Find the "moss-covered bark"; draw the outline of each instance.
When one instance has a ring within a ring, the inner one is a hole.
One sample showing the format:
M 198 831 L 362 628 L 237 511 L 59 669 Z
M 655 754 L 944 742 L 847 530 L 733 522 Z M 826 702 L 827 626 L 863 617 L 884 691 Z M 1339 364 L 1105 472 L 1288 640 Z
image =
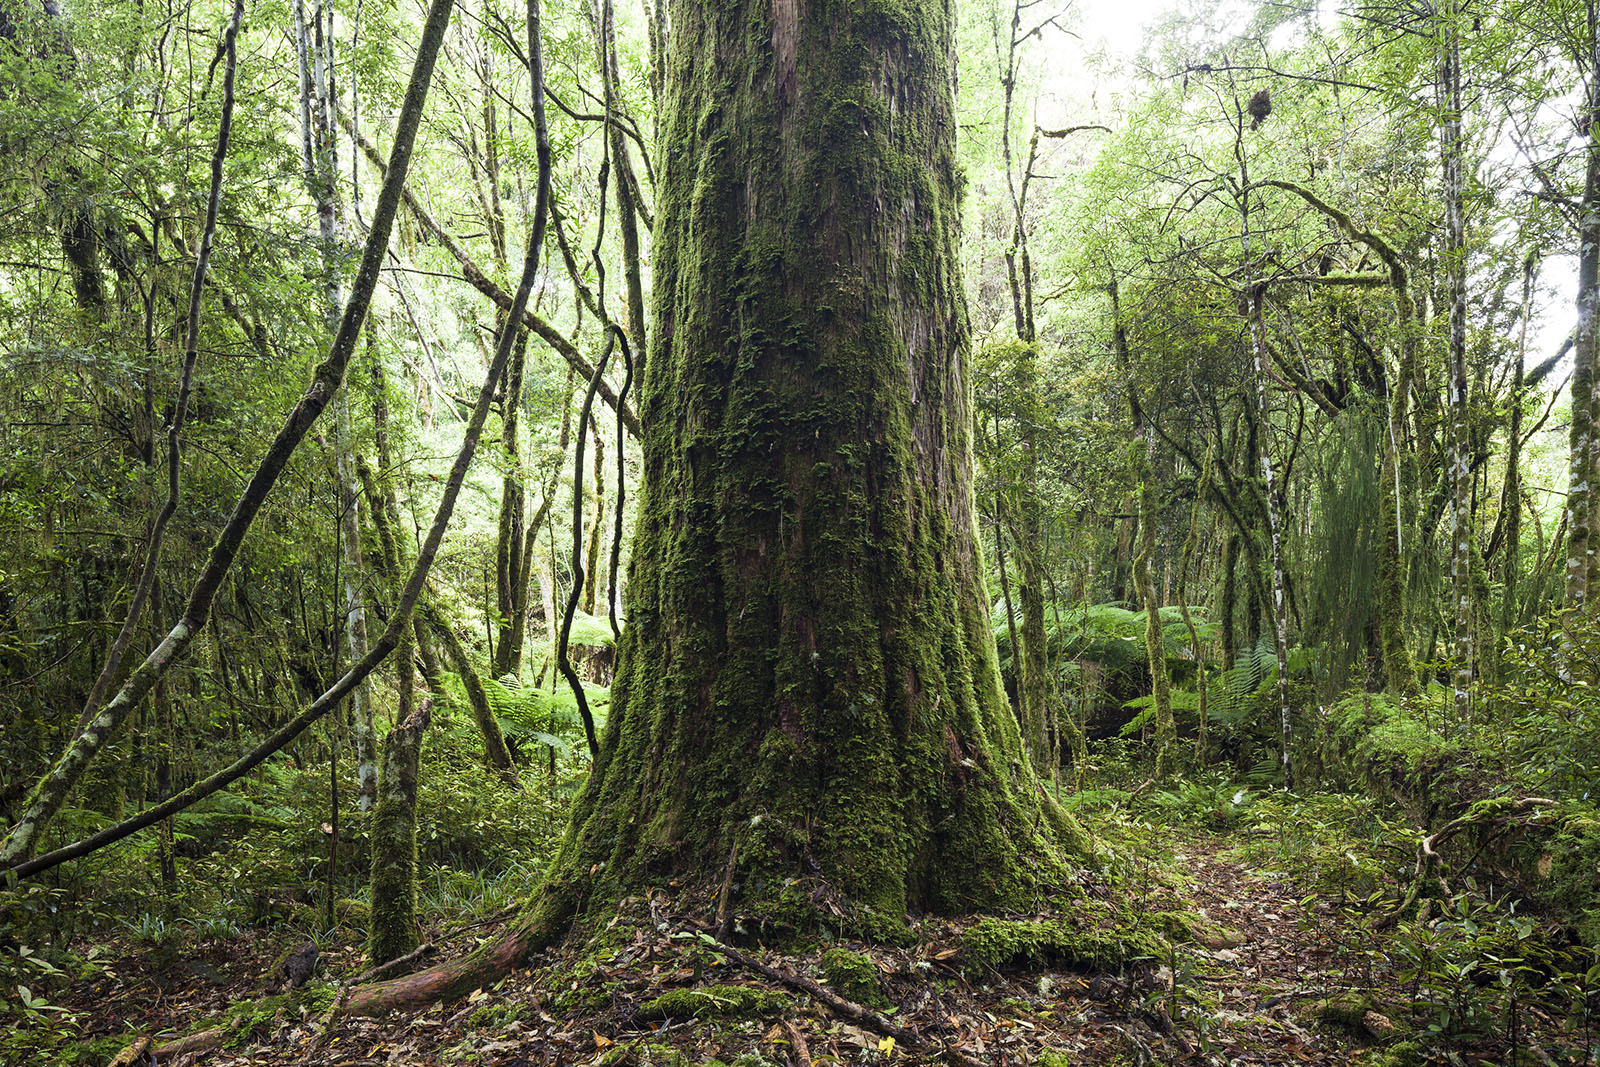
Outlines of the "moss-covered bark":
M 461 679 L 474 720 L 484 741 L 486 764 L 508 785 L 520 788 L 520 782 L 502 731 L 491 707 L 482 679 L 445 616 L 430 600 L 421 605 L 419 615 L 432 635 L 438 638 L 440 646 L 451 668 Z
M 520 678 L 525 640 L 529 585 L 525 567 L 526 545 L 529 535 L 526 520 L 526 497 L 521 449 L 519 442 L 519 419 L 525 373 L 527 334 L 524 329 L 518 337 L 505 378 L 506 385 L 502 406 L 502 461 L 505 465 L 502 486 L 497 538 L 496 581 L 498 616 L 495 655 L 493 670 L 496 677 L 512 674 Z
M 1155 548 L 1155 509 L 1147 462 L 1145 479 L 1139 490 L 1140 506 L 1140 536 L 1139 549 L 1133 563 L 1136 585 L 1146 613 L 1145 648 L 1152 686 L 1151 694 L 1155 745 L 1155 774 L 1160 777 L 1170 771 L 1176 732 L 1171 700 L 1171 686 L 1164 646 L 1159 600 L 1151 572 L 1150 560 Z
M 1570 391 L 1571 405 L 1568 508 L 1569 520 L 1566 583 L 1566 599 L 1568 607 L 1593 609 L 1594 592 L 1589 589 L 1589 576 L 1597 561 L 1593 543 L 1596 533 L 1592 525 L 1595 496 L 1595 429 L 1595 369 L 1600 350 L 1600 82 L 1591 77 L 1589 98 L 1586 103 L 1587 162 L 1584 191 L 1580 206 L 1579 238 L 1580 244 L 1574 369 Z M 1600 34 L 1594 35 L 1593 73 L 1600 76 Z
M 750 0 L 713 4 L 685 1 L 675 10 L 653 270 L 657 319 L 642 389 L 644 478 L 629 588 L 630 610 L 605 738 L 553 879 L 586 880 L 595 899 L 672 876 L 718 881 L 734 857 L 734 910 L 802 927 L 821 917 L 866 934 L 894 935 L 908 911 L 1028 906 L 1066 860 L 1046 826 L 1072 834 L 1074 824 L 1042 798 L 1000 690 L 973 521 L 967 329 L 956 258 L 959 176 L 954 153 L 953 2 L 917 5 L 881 0 Z
M 431 715 L 427 701 L 413 710 L 406 709 L 410 684 L 410 640 L 403 642 L 396 660 L 401 666 L 402 709 L 410 712 L 385 736 L 377 803 L 371 818 L 371 904 L 368 937 L 368 961 L 375 966 L 409 953 L 419 944 L 416 916 L 416 811 L 421 741 Z
M 1033 493 L 1024 488 L 1022 535 L 1017 538 L 1018 594 L 1022 611 L 1019 656 L 1019 694 L 1025 745 L 1041 774 L 1051 774 L 1060 756 L 1056 748 L 1052 703 L 1054 690 L 1048 663 L 1043 590 L 1045 579 L 1043 561 L 1040 557 L 1040 531 L 1035 514 L 1028 514 L 1038 504 Z

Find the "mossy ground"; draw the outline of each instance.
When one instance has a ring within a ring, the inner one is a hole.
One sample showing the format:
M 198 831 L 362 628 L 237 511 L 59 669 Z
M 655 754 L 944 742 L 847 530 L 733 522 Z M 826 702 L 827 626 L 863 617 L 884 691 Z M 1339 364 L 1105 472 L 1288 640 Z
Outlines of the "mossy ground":
M 235 1048 L 246 1045 L 288 1019 L 301 1020 L 326 1013 L 334 1004 L 338 995 L 336 987 L 328 983 L 312 981 L 299 989 L 284 993 L 241 1000 L 231 1005 L 214 1024 L 219 1025 L 226 1031 L 225 1046 Z
M 1239 1062 L 1424 1066 L 1440 1040 L 1425 1038 L 1429 1019 L 1386 961 L 1400 958 L 1400 934 L 1375 932 L 1358 913 L 1307 890 L 1322 879 L 1310 866 L 1365 847 L 1348 834 L 1334 847 L 1304 847 L 1347 802 L 1263 798 L 1244 808 L 1228 840 L 1183 825 L 1157 825 L 1124 816 L 1090 823 L 1109 854 L 1105 875 L 1087 878 L 1025 915 L 911 917 L 899 943 L 820 939 L 773 948 L 751 933 L 733 935 L 744 949 L 772 966 L 827 987 L 933 1039 L 1024 1064 L 1181 1062 L 1203 1041 Z M 551 1052 L 562 1062 L 587 1065 L 792 1064 L 790 1026 L 808 1043 L 814 1064 L 883 1062 L 882 1035 L 827 1010 L 808 996 L 730 962 L 701 933 L 714 919 L 716 897 L 682 886 L 627 898 L 503 980 L 407 1018 L 337 1019 L 322 1030 L 335 986 L 318 982 L 294 994 L 263 993 L 260 976 L 284 944 L 245 930 L 229 967 L 231 989 L 189 974 L 182 954 L 158 968 L 135 950 L 109 963 L 108 978 L 61 1002 L 80 1021 L 95 1017 L 170 1036 L 218 1025 L 228 1032 L 219 1063 L 264 1064 L 299 1059 L 309 1035 L 326 1039 L 309 1063 L 329 1067 L 357 1048 L 370 1057 L 488 1065 Z M 334 931 L 323 946 L 324 981 L 345 981 L 363 965 L 357 933 Z M 1510 1062 L 1502 1035 L 1453 1039 L 1471 1062 Z M 65 1040 L 22 1062 L 87 1063 L 113 1043 L 73 1046 Z M 1542 1048 L 1571 1052 L 1573 1039 L 1528 1014 Z M 1370 1011 L 1380 1012 L 1395 1028 L 1375 1037 Z M 442 959 L 471 947 L 472 936 L 445 944 Z M 161 1005 L 205 1004 L 203 1011 L 176 1012 Z M 494 927 L 474 927 L 473 936 L 494 936 Z M 897 1047 L 892 1059 L 920 1062 Z M 1259 835 L 1274 825 L 1272 848 Z

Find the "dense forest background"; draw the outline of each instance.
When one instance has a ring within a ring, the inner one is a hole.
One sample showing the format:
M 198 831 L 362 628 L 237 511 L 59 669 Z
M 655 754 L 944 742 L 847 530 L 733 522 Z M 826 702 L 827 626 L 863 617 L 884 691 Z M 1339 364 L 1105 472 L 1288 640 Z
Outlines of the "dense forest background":
M 553 0 L 547 9 L 476 0 L 446 12 L 405 0 L 93 3 L 0 1 L 0 814 L 10 831 L 0 852 L 0 1059 L 102 1063 L 136 1033 L 202 1021 L 140 1012 L 185 983 L 212 982 L 202 1013 L 236 1003 L 203 1055 L 318 1056 L 355 976 L 506 919 L 549 868 L 603 738 L 631 600 L 629 563 L 652 416 L 639 389 L 656 366 L 656 233 L 672 196 L 668 100 L 678 15 L 665 0 Z M 945 935 L 965 986 L 1053 996 L 1018 970 L 1090 962 L 1125 982 L 1115 1018 L 1160 1017 L 1088 1063 L 1225 1056 L 1230 1022 L 1176 945 L 1224 968 L 1239 941 L 1188 921 L 1132 930 L 1141 893 L 1174 894 L 1171 915 L 1198 915 L 1175 856 L 1238 834 L 1249 869 L 1299 888 L 1261 924 L 1341 929 L 1339 976 L 1300 990 L 1269 1054 L 1324 1026 L 1377 1062 L 1596 1063 L 1600 991 L 1600 642 L 1595 358 L 1600 332 L 1600 26 L 1593 1 L 1484 0 L 1397 4 L 1187 4 L 1156 12 L 1132 57 L 1092 38 L 1075 6 L 1039 0 L 963 0 L 954 11 L 961 251 L 974 507 L 996 660 L 1024 755 L 1061 833 L 1091 840 L 1102 938 L 1086 958 L 1059 920 L 1009 915 Z M 538 1002 L 563 1061 L 680 1056 L 591 1024 L 633 991 L 587 957 L 550 964 L 568 1000 Z M 846 1000 L 913 1015 L 911 978 L 865 937 L 820 972 Z M 812 1062 L 790 1020 L 720 1049 Z M 271 1002 L 240 984 L 290 967 L 307 943 L 317 980 Z M 904 1057 L 910 1039 L 854 1019 L 874 1035 L 848 1056 Z M 478 1030 L 544 1025 L 520 1006 L 478 1018 Z M 438 50 L 425 107 L 409 74 L 431 39 Z M 731 854 L 710 931 L 728 941 Z M 903 18 L 893 0 L 856 0 L 857 17 Z

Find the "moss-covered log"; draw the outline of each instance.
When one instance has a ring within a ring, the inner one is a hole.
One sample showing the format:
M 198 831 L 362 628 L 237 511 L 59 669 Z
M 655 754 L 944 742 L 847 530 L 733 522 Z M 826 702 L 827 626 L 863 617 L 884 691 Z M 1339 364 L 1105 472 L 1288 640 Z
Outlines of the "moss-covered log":
M 606 734 L 556 870 L 597 901 L 672 877 L 720 884 L 732 858 L 733 911 L 796 929 L 824 920 L 867 935 L 895 936 L 908 912 L 1024 907 L 1066 863 L 1047 827 L 1072 833 L 1072 822 L 1042 799 L 1001 692 L 973 525 L 967 326 L 956 259 L 959 175 L 954 152 L 953 5 L 743 0 L 716 4 L 685 2 L 676 9 L 653 270 L 657 319 L 643 388 L 644 480 L 630 582 L 630 611 Z

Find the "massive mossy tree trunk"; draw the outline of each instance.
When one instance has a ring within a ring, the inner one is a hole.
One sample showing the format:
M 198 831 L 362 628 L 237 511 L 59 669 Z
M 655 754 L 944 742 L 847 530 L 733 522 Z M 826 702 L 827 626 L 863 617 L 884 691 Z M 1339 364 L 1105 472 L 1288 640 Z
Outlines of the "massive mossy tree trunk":
M 583 878 L 596 869 L 595 899 L 672 874 L 718 880 L 733 858 L 736 910 L 804 925 L 823 899 L 839 906 L 843 925 L 865 933 L 897 931 L 907 911 L 1022 907 L 1061 861 L 1041 826 L 1071 827 L 1057 809 L 1040 823 L 1041 796 L 1000 689 L 973 523 L 967 323 L 956 263 L 958 174 L 954 153 L 953 2 L 913 5 L 837 0 L 750 0 L 714 4 L 685 0 L 675 10 L 654 267 L 657 324 L 643 387 L 644 483 L 629 586 L 630 612 L 606 735 L 558 869 Z

